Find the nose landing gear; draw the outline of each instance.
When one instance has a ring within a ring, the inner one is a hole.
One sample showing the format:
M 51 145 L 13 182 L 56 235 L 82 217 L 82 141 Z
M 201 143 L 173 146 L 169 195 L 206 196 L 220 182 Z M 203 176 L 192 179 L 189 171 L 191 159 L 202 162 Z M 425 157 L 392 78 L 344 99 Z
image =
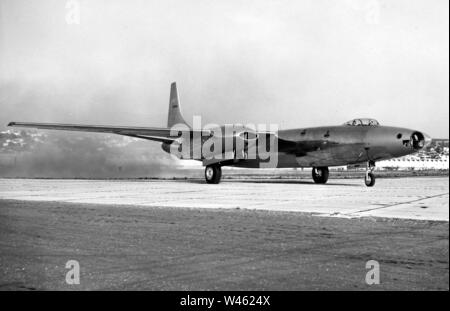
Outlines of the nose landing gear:
M 373 172 L 373 171 L 375 167 L 375 162 L 373 161 L 368 161 L 367 163 L 367 167 L 365 177 L 365 184 L 367 187 L 371 187 L 375 185 L 375 176 Z

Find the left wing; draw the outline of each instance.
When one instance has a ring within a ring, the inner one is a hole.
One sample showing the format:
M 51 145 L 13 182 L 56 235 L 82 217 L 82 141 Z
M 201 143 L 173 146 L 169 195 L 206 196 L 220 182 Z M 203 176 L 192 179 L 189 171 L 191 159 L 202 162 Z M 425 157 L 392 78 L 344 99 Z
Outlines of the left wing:
M 194 132 L 195 130 L 184 128 L 180 128 L 179 131 L 168 128 L 146 127 L 136 127 L 114 126 L 83 125 L 73 124 L 36 123 L 17 122 L 10 122 L 7 126 L 24 127 L 42 129 L 54 130 L 77 131 L 89 132 L 106 133 L 110 133 L 145 139 L 167 143 L 171 143 L 179 137 L 179 132 L 189 131 L 190 132 Z M 177 135 L 170 135 L 175 133 Z

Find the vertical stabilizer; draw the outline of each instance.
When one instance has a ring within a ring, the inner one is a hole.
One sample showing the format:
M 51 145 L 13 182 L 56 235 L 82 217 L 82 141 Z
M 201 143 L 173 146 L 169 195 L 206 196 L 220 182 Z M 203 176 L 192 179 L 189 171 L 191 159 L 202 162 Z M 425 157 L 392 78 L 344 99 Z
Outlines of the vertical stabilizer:
M 177 89 L 176 82 L 171 83 L 170 99 L 169 104 L 168 119 L 167 126 L 170 128 L 176 124 L 184 124 L 189 126 L 182 116 L 180 108 L 180 102 Z

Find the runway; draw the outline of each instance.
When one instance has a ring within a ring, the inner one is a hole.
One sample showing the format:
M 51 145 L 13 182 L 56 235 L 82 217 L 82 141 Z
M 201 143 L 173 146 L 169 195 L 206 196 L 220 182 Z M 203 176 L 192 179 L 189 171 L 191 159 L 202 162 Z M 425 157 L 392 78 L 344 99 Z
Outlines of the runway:
M 32 201 L 47 201 L 80 203 L 130 205 L 145 207 L 227 209 L 249 209 L 311 213 L 318 216 L 353 218 L 358 217 L 379 217 L 449 221 L 449 177 L 413 177 L 409 178 L 378 179 L 375 187 L 367 188 L 360 179 L 332 179 L 325 185 L 318 185 L 308 181 L 286 180 L 225 180 L 217 185 L 210 185 L 201 180 L 57 180 L 35 179 L 0 179 L 0 199 L 8 199 Z
M 200 180 L 170 181 L 153 180 L 113 181 L 89 180 L 38 180 L 0 179 L 0 290 L 449 290 L 448 233 L 448 178 L 401 178 L 379 180 L 374 188 L 368 189 L 359 180 L 332 180 L 326 185 L 318 185 L 308 182 L 277 180 L 226 180 L 218 185 L 208 185 Z M 80 263 L 80 285 L 66 284 L 66 262 L 74 259 Z M 368 285 L 366 281 L 366 262 L 376 260 L 380 267 L 380 284 Z

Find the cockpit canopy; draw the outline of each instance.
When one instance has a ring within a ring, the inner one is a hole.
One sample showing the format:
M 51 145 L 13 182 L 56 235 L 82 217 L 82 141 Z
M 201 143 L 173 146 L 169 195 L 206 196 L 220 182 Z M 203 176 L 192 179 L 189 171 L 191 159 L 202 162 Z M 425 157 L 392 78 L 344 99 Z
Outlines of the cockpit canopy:
M 378 121 L 374 119 L 366 118 L 357 118 L 359 119 L 354 119 L 347 122 L 343 125 L 354 126 L 378 126 L 380 125 Z

